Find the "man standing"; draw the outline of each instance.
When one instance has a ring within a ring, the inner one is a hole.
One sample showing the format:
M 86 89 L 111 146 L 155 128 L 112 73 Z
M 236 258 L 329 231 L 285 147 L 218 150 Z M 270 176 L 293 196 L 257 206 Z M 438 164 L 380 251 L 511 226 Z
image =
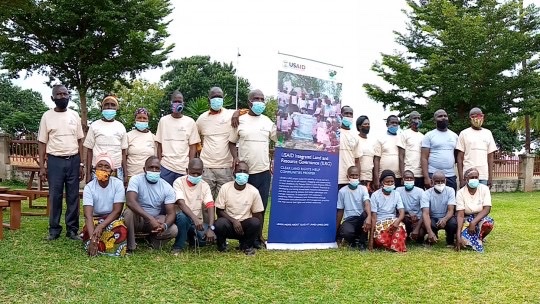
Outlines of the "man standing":
M 263 219 L 264 206 L 258 191 L 252 185 L 247 184 L 249 176 L 248 172 L 249 168 L 246 162 L 241 161 L 236 165 L 235 172 L 235 180 L 224 184 L 220 190 L 215 205 L 219 217 L 215 223 L 215 233 L 217 237 L 217 247 L 220 252 L 227 251 L 226 240 L 228 238 L 238 239 L 240 243 L 240 248 L 247 255 L 255 255 L 254 243 L 260 232 Z
M 395 182 L 395 186 L 399 188 L 402 184 L 402 182 L 399 161 L 399 152 L 397 144 L 398 142 L 399 118 L 394 115 L 389 115 L 386 121 L 387 131 L 385 135 L 377 139 L 374 146 L 374 174 L 373 181 L 375 185 L 374 189 L 378 189 L 378 182 L 380 173 L 385 170 L 390 170 L 396 174 Z
M 79 183 L 84 177 L 84 165 L 81 161 L 83 132 L 80 117 L 75 111 L 66 108 L 71 97 L 65 85 L 55 85 L 52 90 L 52 100 L 57 106 L 45 112 L 41 118 L 38 136 L 38 144 L 40 164 L 40 177 L 42 181 L 48 180 L 51 205 L 51 211 L 49 219 L 49 234 L 47 240 L 53 240 L 58 239 L 62 231 L 60 220 L 62 213 L 62 205 L 64 186 L 66 190 L 66 211 L 65 220 L 67 237 L 74 240 L 82 240 L 78 235 L 79 223 Z M 45 160 L 47 164 L 47 169 L 45 169 Z
M 494 157 L 494 153 L 497 149 L 493 136 L 490 130 L 481 127 L 484 121 L 484 115 L 480 108 L 474 108 L 470 110 L 470 117 L 471 127 L 464 130 L 459 135 L 456 149 L 458 150 L 457 159 L 457 166 L 460 183 L 460 189 L 466 185 L 463 176 L 463 172 L 471 168 L 475 168 L 478 170 L 480 182 L 490 187 L 492 184 L 492 177 Z
M 205 169 L 202 174 L 202 178 L 210 187 L 212 196 L 216 197 L 220 189 L 223 184 L 232 180 L 233 176 L 231 166 L 233 158 L 229 149 L 229 137 L 232 130 L 231 120 L 235 110 L 223 109 L 223 91 L 218 87 L 212 87 L 209 92 L 209 103 L 210 109 L 199 116 L 196 122 L 197 128 L 203 142 L 200 158 L 204 164 Z
M 454 193 L 457 187 L 456 174 L 454 169 L 455 159 L 455 149 L 458 137 L 456 133 L 448 129 L 448 115 L 444 110 L 440 109 L 434 113 L 434 117 L 436 124 L 436 129 L 429 131 L 424 137 L 422 141 L 421 159 L 422 171 L 424 178 L 424 183 L 426 188 L 431 187 L 431 177 L 435 171 L 441 170 L 444 174 L 446 178 L 446 185 L 454 189 Z
M 362 150 L 360 146 L 360 141 L 359 137 L 351 128 L 353 121 L 353 109 L 349 106 L 344 106 L 341 109 L 341 115 L 343 116 L 340 129 L 339 156 L 338 185 L 339 189 L 349 184 L 348 172 L 348 167 L 355 166 L 361 171 L 360 160 L 362 156 Z
M 128 252 L 133 252 L 136 248 L 135 234 L 138 232 L 150 233 L 149 239 L 151 244 L 154 249 L 161 249 L 163 245 L 176 236 L 178 231 L 175 222 L 176 215 L 175 206 L 176 198 L 173 188 L 164 180 L 160 178 L 160 160 L 155 156 L 150 156 L 145 163 L 144 174 L 140 174 L 132 177 L 129 182 L 126 194 L 127 208 L 124 212 L 125 223 L 128 229 L 128 241 L 127 248 Z
M 448 247 L 454 247 L 454 240 L 456 236 L 457 228 L 457 221 L 454 213 L 456 204 L 455 191 L 450 187 L 446 187 L 445 173 L 441 171 L 436 171 L 433 175 L 433 187 L 425 191 L 422 197 L 421 204 L 423 220 L 428 236 L 428 243 L 434 243 L 438 241 L 438 232 L 440 229 L 444 229 L 446 233 L 446 243 Z
M 200 247 L 205 246 L 207 242 L 212 244 L 215 238 L 214 229 L 214 221 L 215 213 L 214 200 L 209 186 L 203 179 L 203 163 L 199 158 L 195 158 L 189 161 L 187 176 L 182 176 L 175 181 L 173 187 L 176 193 L 176 203 L 180 210 L 176 215 L 176 224 L 178 228 L 178 233 L 172 251 L 173 254 L 177 254 L 182 251 L 187 240 L 191 247 L 195 244 L 195 237 Z M 207 223 L 204 222 L 204 215 L 206 213 Z
M 157 154 L 162 164 L 161 173 L 161 177 L 172 186 L 175 180 L 179 177 L 186 174 L 186 171 L 189 160 L 195 157 L 197 151 L 196 146 L 200 141 L 199 134 L 194 120 L 182 114 L 184 107 L 183 95 L 178 91 L 174 91 L 171 96 L 171 106 L 172 114 L 163 117 L 159 120 L 156 137 L 158 143 Z
M 277 141 L 276 129 L 276 125 L 266 116 L 262 114 L 266 106 L 263 93 L 259 90 L 252 90 L 248 95 L 250 109 L 247 115 L 240 116 L 239 121 L 239 126 L 231 131 L 229 138 L 229 146 L 230 152 L 234 159 L 233 163 L 236 164 L 241 160 L 246 162 L 249 167 L 249 183 L 258 190 L 264 207 L 262 214 L 260 225 L 259 239 L 254 246 L 258 249 L 263 243 L 262 228 L 264 224 L 264 215 L 268 201 L 270 188 L 271 176 L 273 168 L 270 162 L 269 151 L 270 140 Z M 238 141 L 238 149 L 235 147 Z
M 422 123 L 420 115 L 417 111 L 414 111 L 409 114 L 409 128 L 400 133 L 397 144 L 399 151 L 399 165 L 401 174 L 407 170 L 409 170 L 413 172 L 415 179 L 415 186 L 424 189 L 424 179 L 422 174 L 421 161 L 421 146 L 424 135 L 418 130 Z

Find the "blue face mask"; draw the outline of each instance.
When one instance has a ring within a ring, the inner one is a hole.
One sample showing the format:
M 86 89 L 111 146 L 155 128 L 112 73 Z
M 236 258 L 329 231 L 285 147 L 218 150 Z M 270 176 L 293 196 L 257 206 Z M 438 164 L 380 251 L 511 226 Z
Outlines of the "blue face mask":
M 115 118 L 116 114 L 116 110 L 110 109 L 105 109 L 107 110 L 103 110 L 102 113 L 103 117 L 107 120 L 113 120 Z
M 384 185 L 383 190 L 388 193 L 392 192 L 395 188 L 395 185 L 391 185 L 389 186 L 385 186 Z
M 223 104 L 223 98 L 217 97 L 213 97 L 215 98 L 210 99 L 210 105 L 211 109 L 215 111 L 219 111 L 222 108 Z
M 188 174 L 187 179 L 188 181 L 193 184 L 196 185 L 202 180 L 202 175 L 196 177 L 189 175 Z
M 344 126 L 348 128 L 352 125 L 352 118 L 348 117 L 343 117 L 342 124 Z
M 359 179 L 349 179 L 349 185 L 353 188 L 351 189 L 356 189 L 360 183 Z
M 184 103 L 182 102 L 175 102 L 171 104 L 171 109 L 173 113 L 180 113 L 182 112 L 184 107 Z
M 414 181 L 404 181 L 404 186 L 406 190 L 412 190 L 414 187 Z
M 239 185 L 241 186 L 246 184 L 248 182 L 249 174 L 245 173 L 236 173 L 235 176 L 235 182 Z
M 143 131 L 147 129 L 148 129 L 148 122 L 142 122 L 136 121 L 135 124 L 135 128 L 138 130 Z
M 148 171 L 150 172 L 146 172 L 146 178 L 149 183 L 154 184 L 158 182 L 160 178 L 160 172 L 152 172 Z
M 393 135 L 396 135 L 399 128 L 398 126 L 389 126 L 387 130 L 389 131 L 387 132 Z
M 478 179 L 469 179 L 468 184 L 469 187 L 474 189 L 478 187 L 480 182 L 479 181 Z
M 251 109 L 257 116 L 262 114 L 264 112 L 266 105 L 264 102 L 260 102 L 256 101 L 257 102 L 253 102 L 252 105 Z

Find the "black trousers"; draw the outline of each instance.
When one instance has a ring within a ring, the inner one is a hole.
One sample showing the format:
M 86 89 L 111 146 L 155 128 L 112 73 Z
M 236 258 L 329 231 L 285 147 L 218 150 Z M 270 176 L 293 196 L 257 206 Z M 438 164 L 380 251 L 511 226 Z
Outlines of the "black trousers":
M 452 216 L 447 222 L 444 228 L 441 229 L 445 229 L 446 235 L 446 241 L 447 245 L 453 245 L 457 230 L 457 220 L 455 216 Z M 437 228 L 436 224 L 439 220 L 439 218 L 433 218 L 432 216 L 431 221 L 431 228 L 434 233 L 438 238 L 438 231 L 442 228 Z
M 351 245 L 355 244 L 357 240 L 361 243 L 366 243 L 368 234 L 364 231 L 362 227 L 367 217 L 366 212 L 363 212 L 360 216 L 356 216 L 350 217 L 344 220 L 340 227 L 339 232 L 339 237 L 344 239 Z
M 221 217 L 214 222 L 215 229 L 214 231 L 217 237 L 217 242 L 218 248 L 226 243 L 227 238 L 235 239 L 239 240 L 242 248 L 240 249 L 252 248 L 255 241 L 259 234 L 261 226 L 260 220 L 258 218 L 252 217 L 244 220 L 240 222 L 242 226 L 243 231 L 243 235 L 237 234 L 232 223 L 227 218 Z
M 62 231 L 62 227 L 60 224 L 60 220 L 62 213 L 62 206 L 64 187 L 66 191 L 66 210 L 65 219 L 66 229 L 68 233 L 77 233 L 79 229 L 79 214 L 80 210 L 79 201 L 79 183 L 80 157 L 78 154 L 70 157 L 59 157 L 49 154 L 47 161 L 47 173 L 49 188 L 51 207 L 49 221 L 49 235 L 59 235 Z
M 421 189 L 425 189 L 424 177 L 415 177 L 415 186 L 421 188 Z

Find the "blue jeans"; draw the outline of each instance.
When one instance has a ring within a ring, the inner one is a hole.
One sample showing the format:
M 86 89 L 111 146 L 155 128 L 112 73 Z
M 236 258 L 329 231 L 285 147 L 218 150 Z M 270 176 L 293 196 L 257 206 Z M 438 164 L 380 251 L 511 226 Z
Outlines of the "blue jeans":
M 178 178 L 184 175 L 184 174 L 177 173 L 166 168 L 162 166 L 161 165 L 160 176 L 160 177 L 166 181 L 172 186 L 173 186 L 174 181 Z
M 487 186 L 488 184 L 488 180 L 479 180 L 479 182 Z
M 182 212 L 178 212 L 176 215 L 176 224 L 178 228 L 178 234 L 176 235 L 175 242 L 172 248 L 179 249 L 183 249 L 187 240 L 190 245 L 194 245 L 195 241 L 195 234 L 199 243 L 198 247 L 204 247 L 206 244 L 206 236 L 205 234 L 208 228 L 208 224 L 203 223 L 204 230 L 202 231 L 197 230 L 191 218 L 190 218 Z

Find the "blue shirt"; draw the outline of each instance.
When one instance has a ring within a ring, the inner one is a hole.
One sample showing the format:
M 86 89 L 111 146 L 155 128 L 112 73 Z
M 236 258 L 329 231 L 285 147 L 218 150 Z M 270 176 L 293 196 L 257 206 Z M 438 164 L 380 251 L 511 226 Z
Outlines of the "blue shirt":
M 457 144 L 458 136 L 457 134 L 450 130 L 444 132 L 434 129 L 434 130 L 427 132 L 422 141 L 422 148 L 429 148 L 430 152 L 428 160 L 428 173 L 433 174 L 438 170 L 442 170 L 446 177 L 452 177 L 456 175 L 454 169 L 455 160 L 454 153 Z
M 119 179 L 115 177 L 110 177 L 108 185 L 104 188 L 100 186 L 96 177 L 84 187 L 83 196 L 83 206 L 93 206 L 93 216 L 102 216 L 110 214 L 112 212 L 114 203 L 122 203 L 126 202 L 123 182 Z
M 421 209 L 420 205 L 422 197 L 424 192 L 421 188 L 415 187 L 409 191 L 406 190 L 405 187 L 400 187 L 395 190 L 400 194 L 403 204 L 404 208 L 407 213 L 416 215 L 417 217 L 421 217 Z
M 442 193 L 437 193 L 433 187 L 425 191 L 422 197 L 421 204 L 421 208 L 429 208 L 430 212 L 430 217 L 440 219 L 438 218 L 443 218 L 446 214 L 448 209 L 448 205 L 456 205 L 455 192 L 453 188 L 446 186 Z
M 138 193 L 138 202 L 144 211 L 154 217 L 164 213 L 165 208 L 164 207 L 165 204 L 174 204 L 176 200 L 175 193 L 171 185 L 164 180 L 160 178 L 156 184 L 149 183 L 146 179 L 145 172 L 132 177 L 129 181 L 127 192 L 132 191 Z
M 399 209 L 404 209 L 404 208 L 400 194 L 396 191 L 393 191 L 387 196 L 383 194 L 382 189 L 380 189 L 372 194 L 371 199 L 371 212 L 377 214 L 377 221 L 396 218 L 396 210 Z
M 351 189 L 347 186 L 341 188 L 338 193 L 337 209 L 344 210 L 344 219 L 346 219 L 355 216 L 360 216 L 364 211 L 364 202 L 369 200 L 369 196 L 366 186 L 359 185 L 355 190 Z

